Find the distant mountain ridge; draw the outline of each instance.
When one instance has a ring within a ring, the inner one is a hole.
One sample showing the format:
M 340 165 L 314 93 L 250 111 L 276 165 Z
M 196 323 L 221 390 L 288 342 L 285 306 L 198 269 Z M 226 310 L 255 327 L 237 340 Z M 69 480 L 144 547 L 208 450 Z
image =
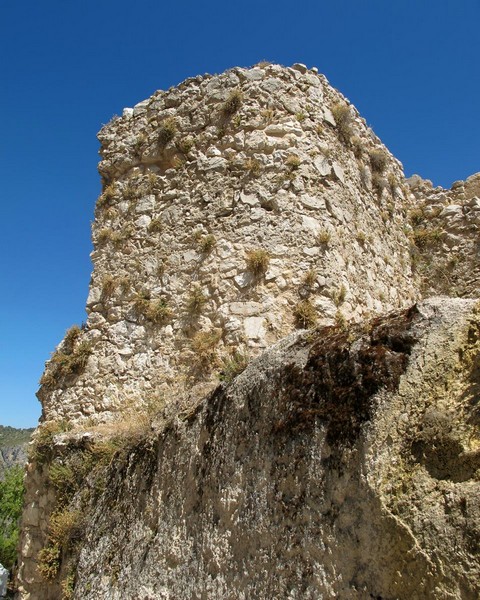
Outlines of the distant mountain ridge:
M 0 425 L 0 480 L 5 470 L 16 464 L 25 464 L 27 457 L 27 445 L 35 428 L 19 429 L 13 427 Z

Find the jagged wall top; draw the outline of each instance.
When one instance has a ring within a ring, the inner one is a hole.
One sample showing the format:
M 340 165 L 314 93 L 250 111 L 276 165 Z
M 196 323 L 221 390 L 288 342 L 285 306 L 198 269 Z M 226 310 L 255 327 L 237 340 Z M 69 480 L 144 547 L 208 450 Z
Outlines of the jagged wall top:
M 99 135 L 102 159 L 99 167 L 104 183 L 93 227 L 93 272 L 87 306 L 87 328 L 73 344 L 90 344 L 83 373 L 58 373 L 39 394 L 49 418 L 80 418 L 117 409 L 126 402 L 139 402 L 156 394 L 179 397 L 179 391 L 215 384 L 217 372 L 225 371 L 240 356 L 254 355 L 298 327 L 360 318 L 370 313 L 391 310 L 412 302 L 417 295 L 410 268 L 409 241 L 405 231 L 406 201 L 401 165 L 382 145 L 351 104 L 319 74 L 299 64 L 291 68 L 263 64 L 250 69 L 235 68 L 221 75 L 192 78 L 165 92 L 158 92 L 103 128 Z

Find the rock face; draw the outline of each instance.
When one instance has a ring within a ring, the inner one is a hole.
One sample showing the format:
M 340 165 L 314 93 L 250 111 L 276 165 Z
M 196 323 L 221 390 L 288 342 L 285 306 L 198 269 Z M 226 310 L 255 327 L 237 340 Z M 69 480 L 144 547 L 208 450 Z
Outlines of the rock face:
M 479 594 L 478 430 L 479 340 L 477 215 L 478 175 L 442 191 L 416 176 L 405 183 L 400 163 L 387 151 L 354 109 L 314 68 L 266 65 L 191 79 L 128 110 L 100 131 L 103 189 L 96 208 L 92 277 L 85 326 L 71 328 L 47 365 L 39 395 L 44 411 L 28 465 L 18 581 L 21 599 L 142 599 L 477 598 Z M 420 302 L 422 295 L 448 292 L 471 299 L 437 298 Z
M 74 564 L 77 571 L 74 598 L 90 599 L 157 598 L 167 599 L 248 598 L 395 598 L 399 599 L 448 598 L 478 598 L 480 513 L 478 503 L 480 456 L 478 449 L 478 411 L 480 311 L 474 300 L 431 300 L 406 311 L 348 330 L 329 326 L 313 333 L 294 335 L 270 349 L 248 367 L 232 385 L 220 387 L 191 413 L 177 415 L 159 428 L 147 429 L 142 440 L 115 455 L 110 465 L 85 479 L 71 503 L 86 516 L 76 548 L 65 551 L 63 577 Z M 92 441 L 84 434 L 65 451 L 65 437 L 58 437 L 55 455 L 68 465 L 68 457 L 85 453 Z M 35 587 L 34 598 L 57 598 L 56 586 Z

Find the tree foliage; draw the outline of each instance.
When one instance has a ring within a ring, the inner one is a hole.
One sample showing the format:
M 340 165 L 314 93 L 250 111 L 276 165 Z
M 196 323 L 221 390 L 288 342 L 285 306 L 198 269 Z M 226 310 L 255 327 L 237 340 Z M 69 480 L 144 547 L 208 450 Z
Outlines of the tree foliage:
M 19 520 L 23 506 L 24 484 L 23 482 L 24 470 L 21 466 L 13 466 L 5 472 L 4 480 L 0 482 L 0 563 L 6 568 L 11 570 L 16 560 L 17 547 L 19 532 Z

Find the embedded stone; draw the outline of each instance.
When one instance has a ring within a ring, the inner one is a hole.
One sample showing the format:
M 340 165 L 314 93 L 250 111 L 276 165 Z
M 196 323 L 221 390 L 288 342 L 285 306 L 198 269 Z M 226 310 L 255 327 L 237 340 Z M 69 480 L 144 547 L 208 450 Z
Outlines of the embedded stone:
M 326 209 L 325 199 L 316 197 L 305 194 L 305 195 L 300 196 L 300 201 L 306 208 L 319 210 L 320 209 Z

